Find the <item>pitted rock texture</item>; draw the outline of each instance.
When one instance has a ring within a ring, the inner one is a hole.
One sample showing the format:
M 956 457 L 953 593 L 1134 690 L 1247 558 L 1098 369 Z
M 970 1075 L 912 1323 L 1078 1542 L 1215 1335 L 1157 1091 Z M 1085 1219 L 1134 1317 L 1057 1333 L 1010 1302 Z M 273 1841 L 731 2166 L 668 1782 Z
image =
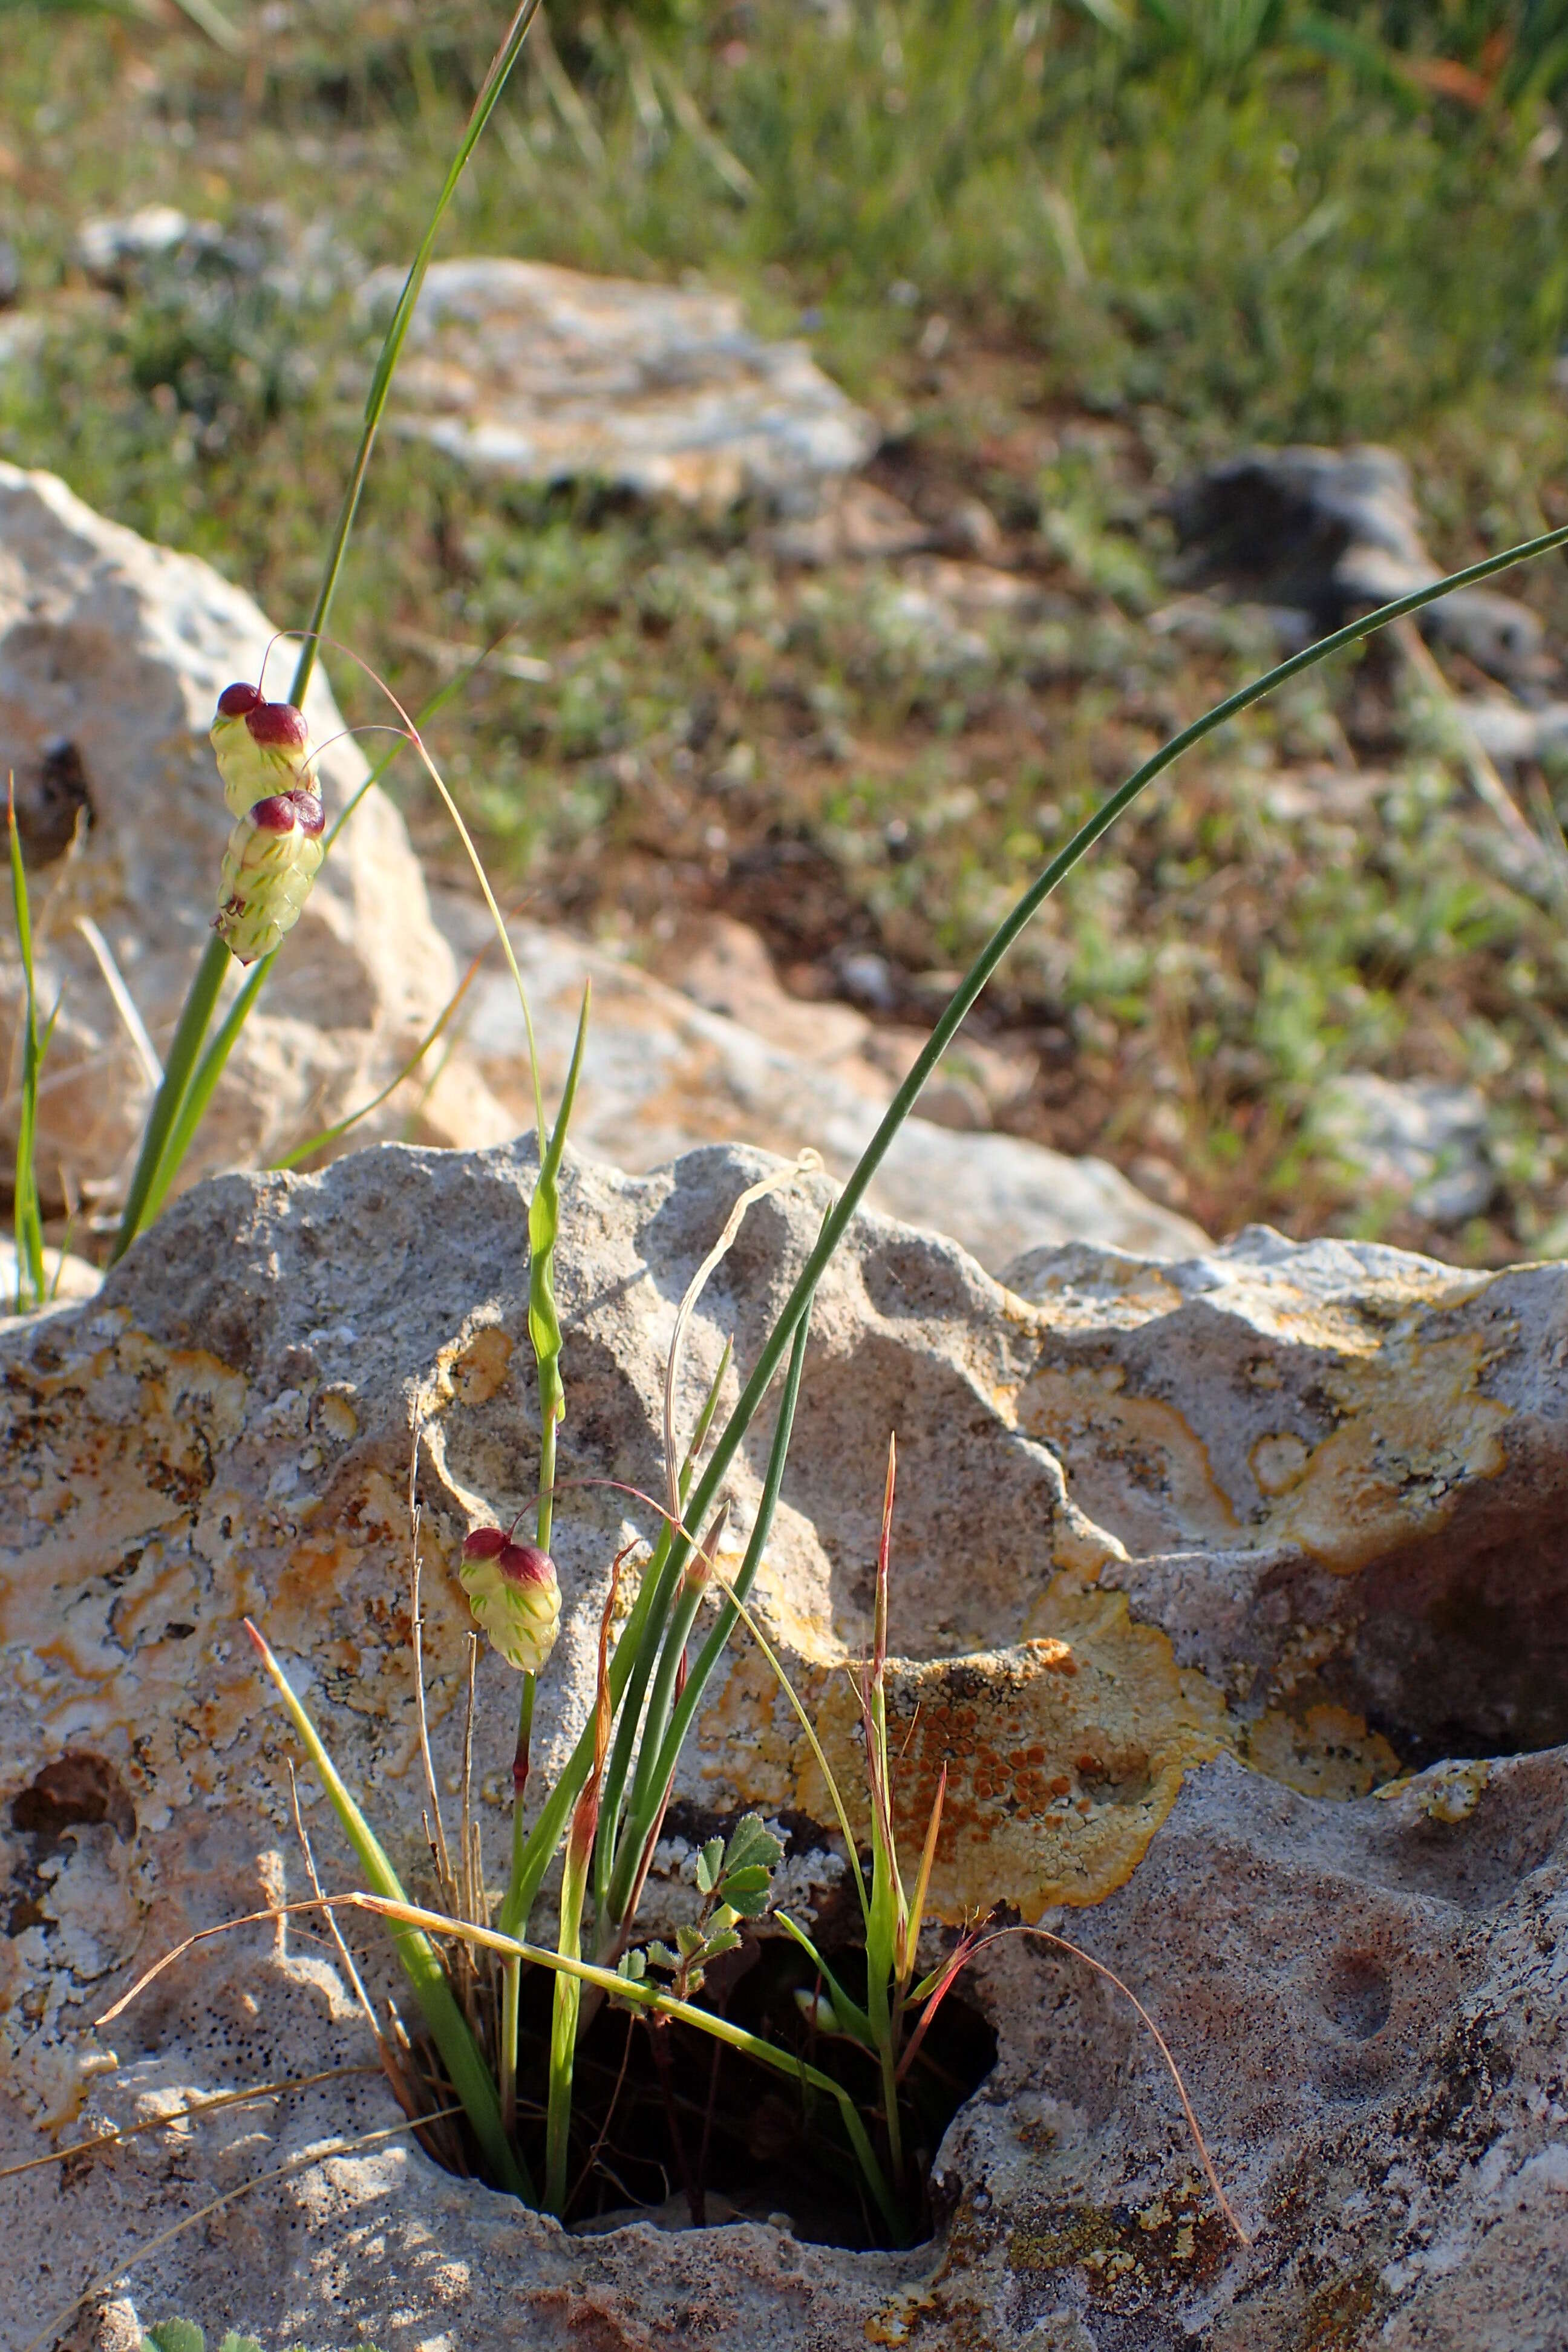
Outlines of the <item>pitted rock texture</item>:
M 1167 2032 L 1253 2245 L 1225 2237 L 1156 2053 L 1108 1986 L 1024 1934 L 990 1946 L 969 1979 L 998 2031 L 999 2063 L 938 2152 L 939 2241 L 898 2257 L 805 2247 L 763 2223 L 672 2236 L 643 2223 L 584 2242 L 440 2174 L 399 2137 L 331 2153 L 399 2120 L 377 2079 L 354 2076 L 177 2126 L 6 2185 L 20 2219 L 5 2336 L 16 2352 L 96 2279 L 109 2281 L 55 2341 L 109 2347 L 171 2311 L 281 2343 L 788 2346 L 895 2343 L 1039 2352 L 1192 2347 L 1548 2352 L 1568 2289 L 1568 2108 L 1563 2081 L 1568 1790 L 1560 1664 L 1568 1412 L 1563 1267 L 1476 1276 L 1366 1244 L 1292 1245 L 1265 1232 L 1177 1266 L 1076 1246 L 1021 1263 L 1005 1288 L 949 1244 L 865 1216 L 820 1292 L 792 1466 L 758 1593 L 837 1768 L 855 1765 L 843 1664 L 866 1643 L 886 1434 L 900 1437 L 892 1629 L 901 1809 L 912 1822 L 943 1761 L 954 1793 L 932 1893 L 942 1919 L 993 1899 L 1069 1932 L 1134 1986 Z M 100 2038 L 89 2024 L 137 1970 L 192 1929 L 305 1891 L 288 1806 L 288 1738 L 238 1636 L 245 1612 L 264 1623 L 415 1885 L 424 1845 L 408 1651 L 406 1489 L 411 1419 L 421 1417 L 427 1676 L 440 1784 L 455 1785 L 467 1618 L 454 1565 L 470 1520 L 519 1508 L 538 1468 L 525 1338 L 527 1149 L 452 1156 L 385 1146 L 310 1179 L 221 1179 L 181 1200 L 88 1303 L 0 1335 L 8 1421 L 1 1783 L 9 1932 L 0 1998 L 5 2159 L 38 2153 L 47 2130 L 145 2119 L 180 2102 L 369 2059 L 336 1968 L 303 1927 L 247 1929 L 188 1956 Z M 569 1168 L 560 1276 L 569 1401 L 561 1472 L 658 1487 L 662 1364 L 680 1293 L 761 1156 L 715 1148 L 642 1179 Z M 743 1643 L 681 1761 L 682 1820 L 756 1803 L 791 1817 L 790 1907 L 824 1910 L 840 1876 L 810 1755 Z M 694 1319 L 679 1405 L 687 1427 L 731 1330 L 742 1372 L 817 1229 L 820 1178 L 757 1207 Z M 584 1715 L 598 1612 L 627 1499 L 591 1486 L 563 1495 L 557 1540 L 566 1631 L 541 1693 L 536 1789 Z M 500 1868 L 516 1683 L 489 1655 L 479 1674 L 481 1810 L 491 1869 Z M 306 2161 L 117 2278 L 136 2247 L 216 2195 L 316 2150 Z M 306 1775 L 305 1812 L 329 1879 L 348 1885 L 353 1868 Z M 761 1437 L 731 1476 L 733 1545 L 755 1508 Z M 683 1843 L 669 1838 L 648 1916 L 679 1916 Z
M 250 598 L 197 559 L 157 547 L 91 511 L 54 476 L 0 465 L 0 778 L 14 771 L 18 819 L 29 876 L 42 1003 L 61 1005 L 39 1096 L 39 1180 L 52 1189 L 63 1166 L 79 1189 L 124 1183 L 152 1091 L 79 917 L 99 926 L 159 1054 L 165 1052 L 216 907 L 219 865 L 230 826 L 207 735 L 217 695 L 234 679 L 258 679 L 270 642 L 268 691 L 285 694 L 293 655 Z M 328 860 L 257 1012 L 244 1030 L 187 1163 L 186 1177 L 236 1161 L 263 1161 L 360 1108 L 402 1067 L 457 984 L 452 953 L 431 922 L 419 867 L 393 803 L 370 793 Z M 331 820 L 363 782 L 367 770 L 318 667 L 306 702 Z M 457 1065 L 426 1108 L 425 1140 L 494 1140 L 509 1128 L 471 1072 Z M 0 1033 L 11 1033 L 23 995 L 15 944 L 0 951 Z M 397 1131 L 407 1107 L 395 1100 L 381 1131 Z

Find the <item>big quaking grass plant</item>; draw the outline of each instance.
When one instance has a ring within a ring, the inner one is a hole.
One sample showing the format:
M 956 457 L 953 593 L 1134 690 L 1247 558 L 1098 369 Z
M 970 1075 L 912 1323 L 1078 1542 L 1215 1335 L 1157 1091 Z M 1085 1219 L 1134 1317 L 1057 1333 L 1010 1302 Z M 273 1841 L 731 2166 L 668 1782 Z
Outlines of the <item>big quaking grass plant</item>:
M 926 2221 L 920 2087 L 935 2022 L 963 1968 L 994 1934 L 1026 1933 L 1076 1952 L 1047 1931 L 973 1923 L 922 1972 L 918 1949 L 943 1801 L 940 1786 L 913 1875 L 897 1853 L 885 1686 L 894 1475 L 889 1453 L 871 1656 L 857 1668 L 869 1817 L 856 1826 L 802 1704 L 749 1604 L 785 1474 L 815 1294 L 882 1160 L 973 1003 L 1037 910 L 1094 845 L 1184 752 L 1293 677 L 1443 596 L 1568 543 L 1567 526 L 1494 555 L 1351 623 L 1233 694 L 1169 740 L 1111 793 L 1021 897 L 964 976 L 833 1205 L 728 1417 L 716 1427 L 724 1361 L 684 1452 L 676 1439 L 673 1402 L 682 1336 L 701 1289 L 754 1198 L 799 1172 L 786 1168 L 742 1197 L 680 1307 L 667 1367 L 663 1498 L 641 1497 L 657 1522 L 630 1606 L 616 1632 L 625 1553 L 610 1564 L 591 1711 L 567 1762 L 535 1810 L 531 1805 L 531 1731 L 538 1677 L 548 1671 L 562 1613 L 552 1546 L 556 1499 L 584 1481 L 557 1479 L 557 1434 L 566 1412 L 565 1344 L 553 1293 L 562 1160 L 582 1067 L 588 1004 L 552 1127 L 533 1063 L 539 1171 L 529 1208 L 529 1328 L 541 1414 L 539 1492 L 530 1516 L 468 1530 L 461 1575 L 478 1625 L 520 1681 L 510 1863 L 495 1904 L 467 1792 L 454 1853 L 423 1736 L 439 1902 L 416 1904 L 258 1627 L 257 1654 L 347 1835 L 363 1885 L 299 1907 L 356 1910 L 384 1918 L 424 2021 L 428 2054 L 417 2062 L 382 2035 L 384 2060 L 411 2116 L 429 2120 L 460 2106 L 467 2137 L 426 2142 L 522 2200 L 566 2217 L 599 2159 L 606 2125 L 586 2151 L 577 2074 L 584 2033 L 607 2004 L 644 2033 L 668 2102 L 672 2156 L 697 2215 L 703 2184 L 682 2137 L 680 2086 L 670 2080 L 699 2036 L 782 2078 L 873 2239 L 907 2244 Z M 148 1119 L 113 1254 L 127 1250 L 168 1197 L 231 1049 L 353 802 L 329 835 L 301 705 L 319 653 L 378 429 L 428 259 L 458 180 L 519 54 L 536 0 L 524 0 L 490 68 L 388 327 L 366 404 L 363 429 L 286 704 L 238 684 L 221 697 L 212 738 L 235 828 L 225 857 L 215 935 L 194 980 Z M 736 2024 L 706 1992 L 773 1908 L 782 1841 L 755 1815 L 704 1845 L 697 1858 L 698 1916 L 668 1942 L 641 1935 L 637 1923 L 683 1746 L 738 1627 L 743 1624 L 777 1676 L 825 1774 L 858 1923 L 853 1971 L 782 1910 L 774 1926 L 809 1961 L 812 1980 L 797 2000 L 805 2040 Z M 41 1303 L 45 1277 L 29 1140 L 42 1052 L 29 970 L 16 1196 L 18 1305 Z M 776 1381 L 778 1396 L 759 1506 L 737 1570 L 721 1568 L 725 1478 Z M 467 847 L 529 1019 L 521 974 L 477 851 L 413 719 L 396 705 L 398 725 L 438 789 Z M 1240 2237 L 1170 2053 L 1135 1995 L 1112 1978 L 1159 2044 L 1222 2214 Z M 410 1478 L 414 1646 L 423 1725 L 416 1416 Z M 530 1934 L 547 1874 L 559 1868 L 554 1944 Z M 525 2046 L 521 2022 L 529 1987 L 548 1994 L 548 2027 Z M 19 935 L 26 939 L 26 886 L 12 823 L 11 867 Z M 250 970 L 215 1034 L 213 1026 L 232 955 Z

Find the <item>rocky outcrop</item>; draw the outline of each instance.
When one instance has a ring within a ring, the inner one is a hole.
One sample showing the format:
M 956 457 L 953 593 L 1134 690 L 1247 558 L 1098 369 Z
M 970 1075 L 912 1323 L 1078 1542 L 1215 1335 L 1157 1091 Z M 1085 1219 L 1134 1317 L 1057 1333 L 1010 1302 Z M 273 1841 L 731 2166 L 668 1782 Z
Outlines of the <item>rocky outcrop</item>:
M 1249 586 L 1277 605 L 1300 611 L 1310 633 L 1336 627 L 1353 614 L 1408 594 L 1443 576 L 1425 545 L 1408 466 L 1394 450 L 1369 445 L 1339 449 L 1304 446 L 1251 449 L 1205 470 L 1181 487 L 1171 504 L 1178 536 L 1196 565 Z M 1542 670 L 1543 631 L 1534 613 L 1518 599 L 1486 588 L 1458 589 L 1420 614 L 1422 631 L 1501 678 L 1528 682 Z
M 1104 2352 L 1137 2346 L 1548 2352 L 1567 2288 L 1561 1931 L 1568 1912 L 1562 1529 L 1568 1477 L 1567 1268 L 1471 1275 L 1370 1244 L 1292 1245 L 1264 1231 L 1178 1265 L 1079 1246 L 1030 1254 L 1000 1286 L 951 1244 L 864 1216 L 821 1290 L 793 1462 L 759 1592 L 837 1763 L 854 1765 L 842 1665 L 865 1643 L 886 1433 L 901 1444 L 892 1626 L 900 1804 L 916 1815 L 942 1761 L 953 1793 L 932 1892 L 942 1917 L 992 1900 L 1069 1929 L 1147 2000 L 1170 2038 L 1254 2244 L 1225 2236 L 1156 2057 L 1114 1997 L 1077 1964 L 1018 1936 L 992 1945 L 970 1979 L 998 2034 L 997 2066 L 938 2151 L 939 2242 L 897 2257 L 805 2245 L 765 2219 L 686 2235 L 639 2223 L 584 2241 L 441 2174 L 399 2137 L 344 2148 L 399 2119 L 374 2077 L 342 2079 L 174 2126 L 13 2184 L 21 2221 L 7 2326 L 18 2348 L 94 2279 L 107 2280 L 70 2341 L 120 2346 L 168 2311 L 290 2342 L 707 2345 L 886 2343 Z M 181 1200 L 89 1302 L 0 1336 L 8 1427 L 1 1777 L 11 1929 L 0 1996 L 9 2158 L 37 2153 L 39 2126 L 155 2120 L 178 2096 L 295 2079 L 369 2056 L 335 1968 L 300 1931 L 247 1931 L 186 1958 L 100 2041 L 89 2024 L 132 1970 L 187 1932 L 300 1888 L 282 1734 L 237 1634 L 246 1611 L 265 1623 L 403 1865 L 417 1878 L 423 1842 L 405 1596 L 410 1419 L 421 1414 L 427 1664 L 440 1783 L 457 1770 L 467 1622 L 455 1554 L 473 1517 L 519 1507 L 537 1475 L 525 1319 L 528 1152 L 446 1155 L 384 1147 L 309 1179 L 222 1179 Z M 679 1295 L 758 1158 L 714 1148 L 647 1177 L 570 1169 L 559 1284 L 568 1337 L 563 1473 L 658 1482 L 662 1361 Z M 789 1817 L 794 1906 L 827 1904 L 837 1874 L 808 1753 L 743 1645 L 682 1759 L 680 1801 L 707 1818 L 747 1802 Z M 688 1423 L 730 1330 L 742 1372 L 818 1224 L 819 1178 L 758 1206 L 695 1318 L 679 1408 Z M 598 1611 L 626 1498 L 590 1487 L 564 1498 L 557 1541 L 566 1630 L 540 1697 L 540 1780 L 584 1716 Z M 486 1850 L 499 1870 L 516 1685 L 485 1656 L 477 1730 Z M 291 2166 L 116 2282 L 116 2266 L 182 2215 Z M 761 1466 L 753 1445 L 734 1470 L 731 1540 L 749 1526 Z M 331 1879 L 353 1876 L 324 1806 L 305 1813 Z M 677 1901 L 681 1844 L 662 1849 L 653 1916 Z

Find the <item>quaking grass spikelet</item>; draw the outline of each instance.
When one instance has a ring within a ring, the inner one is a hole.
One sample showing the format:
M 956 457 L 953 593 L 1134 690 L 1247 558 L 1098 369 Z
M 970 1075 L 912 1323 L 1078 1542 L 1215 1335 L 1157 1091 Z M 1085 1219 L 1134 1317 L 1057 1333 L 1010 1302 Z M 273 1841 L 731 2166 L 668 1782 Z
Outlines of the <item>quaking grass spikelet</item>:
M 536 1675 L 543 1671 L 554 1646 L 560 1626 L 561 1597 L 553 1562 L 538 1546 L 515 1542 L 500 1527 L 477 1529 L 465 1539 L 460 1578 L 476 1619 L 500 1654 L 516 1671 Z
M 308 728 L 301 712 L 289 703 L 268 703 L 255 687 L 238 682 L 220 695 L 211 735 L 227 804 L 236 816 L 221 868 L 219 907 L 213 927 L 243 965 L 274 950 L 297 920 L 325 854 L 324 813 Z

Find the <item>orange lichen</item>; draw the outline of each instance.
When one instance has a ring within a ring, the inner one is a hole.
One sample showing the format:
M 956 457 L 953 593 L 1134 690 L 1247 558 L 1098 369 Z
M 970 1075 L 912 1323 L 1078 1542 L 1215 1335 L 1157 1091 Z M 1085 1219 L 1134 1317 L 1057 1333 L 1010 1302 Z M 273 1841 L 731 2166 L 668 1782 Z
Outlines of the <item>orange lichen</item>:
M 1006 1648 L 948 1660 L 893 1663 L 889 1675 L 889 1709 L 897 1832 L 910 1858 L 919 1851 L 941 1769 L 947 1767 L 947 1794 L 929 1906 L 949 1922 L 1006 1902 L 1032 1920 L 1052 1904 L 1094 1904 L 1130 1876 L 1173 1803 L 1185 1770 L 1225 1744 L 1223 1700 L 1201 1677 L 1182 1675 L 1164 1634 L 1131 1621 L 1124 1596 L 1061 1581 L 1049 1604 L 1061 1630 Z M 700 1726 L 707 1775 L 731 1783 L 740 1802 L 796 1808 L 826 1822 L 833 1814 L 818 1766 L 754 1652 L 742 1656 Z M 803 1698 L 854 1822 L 867 1818 L 858 1704 L 847 1672 L 798 1661 Z

